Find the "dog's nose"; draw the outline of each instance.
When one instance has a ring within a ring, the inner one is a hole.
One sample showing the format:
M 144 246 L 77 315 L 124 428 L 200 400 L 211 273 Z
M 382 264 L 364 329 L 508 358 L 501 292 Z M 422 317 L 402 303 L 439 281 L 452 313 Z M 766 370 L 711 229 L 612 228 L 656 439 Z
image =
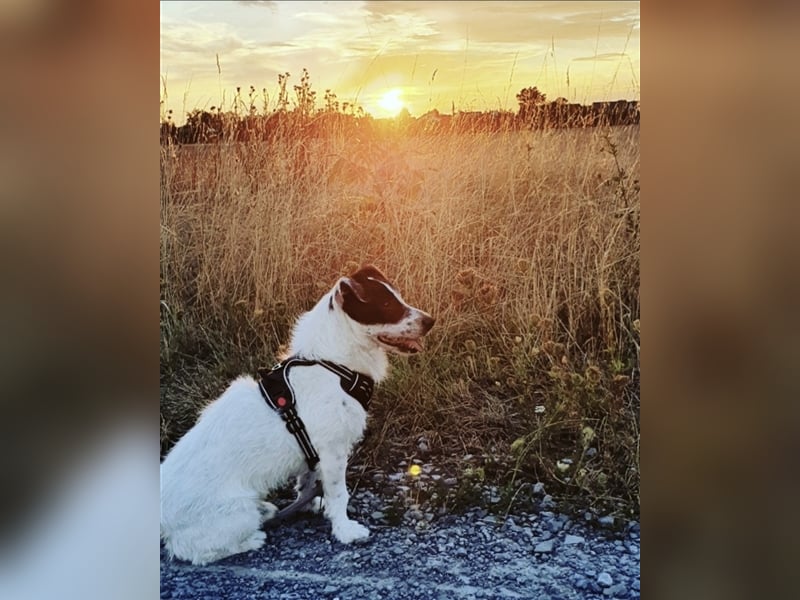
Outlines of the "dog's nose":
M 425 334 L 431 329 L 435 322 L 435 319 L 429 315 L 424 315 L 421 322 Z

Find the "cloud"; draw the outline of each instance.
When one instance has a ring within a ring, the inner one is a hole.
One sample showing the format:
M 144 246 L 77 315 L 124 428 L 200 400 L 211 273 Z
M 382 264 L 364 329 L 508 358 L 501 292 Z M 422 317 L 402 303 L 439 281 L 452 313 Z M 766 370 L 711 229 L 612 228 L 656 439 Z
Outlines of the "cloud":
M 558 43 L 597 38 L 599 26 L 601 36 L 626 36 L 632 27 L 639 23 L 639 2 L 623 2 L 417 2 L 367 1 L 364 6 L 370 21 L 374 23 L 389 23 L 400 15 L 433 21 L 442 34 L 477 41 L 495 41 L 500 39 L 509 44 L 535 44 L 548 43 L 554 38 Z
M 505 101 L 523 86 L 536 85 L 551 95 L 591 96 L 601 100 L 618 67 L 613 61 L 629 61 L 638 81 L 639 49 L 639 2 L 436 2 L 256 2 L 162 3 L 161 65 L 172 86 L 181 89 L 190 80 L 193 94 L 220 95 L 220 88 L 267 87 L 271 95 L 276 89 L 278 73 L 291 72 L 294 85 L 302 68 L 308 68 L 315 90 L 332 89 L 343 100 L 380 94 L 390 87 L 399 87 L 425 109 L 438 101 L 440 109 L 449 109 L 451 103 L 488 102 L 496 106 L 498 96 Z M 217 73 L 215 54 L 219 54 L 222 74 Z M 574 63 L 566 84 L 566 67 Z M 435 69 L 439 69 L 434 82 L 429 79 Z
M 251 6 L 264 8 L 268 8 L 273 11 L 273 12 L 277 10 L 277 2 L 273 1 L 265 0 L 239 0 L 237 4 L 250 7 Z
M 204 54 L 229 51 L 245 47 L 246 43 L 232 26 L 222 23 L 215 23 L 211 24 L 162 22 L 161 29 L 161 53 L 163 57 L 173 54 L 182 57 L 192 54 Z

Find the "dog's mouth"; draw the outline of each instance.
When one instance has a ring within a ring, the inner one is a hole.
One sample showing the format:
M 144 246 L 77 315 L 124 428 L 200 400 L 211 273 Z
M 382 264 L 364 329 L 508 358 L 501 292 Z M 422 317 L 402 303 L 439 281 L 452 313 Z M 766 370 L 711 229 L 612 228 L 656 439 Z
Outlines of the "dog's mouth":
M 383 344 L 390 347 L 395 352 L 403 354 L 414 354 L 422 351 L 424 347 L 421 339 L 404 337 L 396 337 L 385 335 L 380 335 L 376 338 Z

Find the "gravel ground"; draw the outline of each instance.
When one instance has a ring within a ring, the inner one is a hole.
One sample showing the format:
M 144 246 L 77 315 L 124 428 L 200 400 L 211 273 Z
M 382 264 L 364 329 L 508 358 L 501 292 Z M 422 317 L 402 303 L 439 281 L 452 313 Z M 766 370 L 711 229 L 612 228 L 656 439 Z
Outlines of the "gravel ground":
M 528 598 L 539 600 L 609 598 L 639 599 L 640 527 L 634 520 L 621 526 L 609 517 L 597 519 L 588 512 L 583 523 L 549 510 L 554 505 L 550 496 L 541 497 L 537 510 L 501 518 L 475 507 L 460 515 L 438 515 L 412 504 L 393 526 L 387 524 L 387 500 L 365 489 L 354 494 L 348 507 L 352 517 L 370 527 L 372 536 L 364 542 L 344 546 L 332 538 L 328 522 L 320 515 L 301 515 L 276 528 L 267 530 L 267 542 L 261 550 L 234 556 L 201 568 L 169 559 L 161 547 L 161 599 L 242 599 L 265 598 L 306 600 L 327 599 L 495 599 Z

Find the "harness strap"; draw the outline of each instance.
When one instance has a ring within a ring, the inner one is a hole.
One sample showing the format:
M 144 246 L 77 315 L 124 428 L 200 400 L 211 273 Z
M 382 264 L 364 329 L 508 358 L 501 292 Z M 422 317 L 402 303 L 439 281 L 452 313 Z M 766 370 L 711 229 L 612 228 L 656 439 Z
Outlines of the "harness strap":
M 310 470 L 313 471 L 319 462 L 319 457 L 313 445 L 303 422 L 297 413 L 294 396 L 294 391 L 288 377 L 290 369 L 295 366 L 306 366 L 321 365 L 338 376 L 343 390 L 355 399 L 367 410 L 374 386 L 373 379 L 331 361 L 319 361 L 290 357 L 271 369 L 260 369 L 259 391 L 269 406 L 279 414 L 285 423 L 287 429 L 296 439 L 304 454 Z
M 374 387 L 374 383 L 372 379 L 367 376 L 336 363 L 329 361 L 323 360 L 317 363 L 339 376 L 342 389 L 360 403 L 366 412 L 367 411 Z

